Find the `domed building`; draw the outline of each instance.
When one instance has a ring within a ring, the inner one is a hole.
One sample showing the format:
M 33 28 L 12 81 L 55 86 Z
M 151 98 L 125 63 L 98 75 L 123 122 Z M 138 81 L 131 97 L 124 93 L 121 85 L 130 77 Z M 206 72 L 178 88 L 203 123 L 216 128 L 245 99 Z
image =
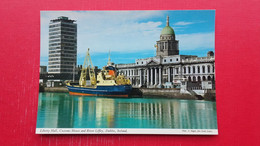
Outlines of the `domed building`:
M 175 55 L 179 55 L 179 47 L 178 42 L 179 41 L 175 40 L 175 34 L 173 28 L 169 26 L 169 16 L 167 16 L 167 20 L 166 25 L 161 32 L 160 36 L 160 40 L 158 41 L 157 42 L 156 56 L 166 56 Z
M 215 75 L 215 57 L 213 51 L 209 51 L 204 57 L 200 57 L 193 55 L 179 55 L 179 41 L 175 37 L 175 33 L 173 28 L 169 24 L 169 16 L 167 16 L 166 26 L 162 30 L 160 35 L 160 39 L 156 43 L 156 56 L 147 58 L 140 59 L 136 59 L 135 63 L 127 64 L 116 64 L 115 66 L 120 74 L 121 72 L 130 79 L 133 86 L 134 87 L 159 88 L 176 87 L 180 86 L 182 81 L 186 81 L 200 84 L 204 81 L 211 81 L 214 85 Z

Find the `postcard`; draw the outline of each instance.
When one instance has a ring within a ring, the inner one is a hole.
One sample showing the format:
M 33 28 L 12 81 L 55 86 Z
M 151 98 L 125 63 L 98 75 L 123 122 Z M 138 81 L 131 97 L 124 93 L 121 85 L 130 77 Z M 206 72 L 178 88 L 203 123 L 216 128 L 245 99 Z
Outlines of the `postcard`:
M 36 134 L 171 134 L 194 135 L 218 135 L 216 104 L 215 73 L 215 10 L 158 10 L 156 11 L 41 11 L 40 15 L 41 23 L 41 42 L 39 92 Z

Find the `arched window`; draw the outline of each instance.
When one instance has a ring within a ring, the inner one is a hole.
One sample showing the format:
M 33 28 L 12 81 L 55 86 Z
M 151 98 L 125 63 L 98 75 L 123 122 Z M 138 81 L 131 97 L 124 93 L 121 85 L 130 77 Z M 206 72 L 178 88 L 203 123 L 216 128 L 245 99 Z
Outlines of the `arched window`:
M 191 81 L 191 77 L 189 75 L 188 80 L 189 81 Z
M 203 81 L 206 81 L 206 77 L 204 75 L 202 78 Z
M 190 75 L 191 71 L 191 68 L 189 66 L 188 68 L 188 72 Z
M 205 73 L 205 66 L 202 66 L 202 73 Z
M 200 66 L 197 66 L 198 73 L 200 73 Z
M 196 81 L 196 78 L 197 77 L 193 76 L 193 81 Z
M 193 73 L 195 73 L 195 66 L 193 66 Z
M 210 73 L 210 66 L 208 64 L 207 69 L 208 67 L 208 73 Z
M 211 81 L 211 77 L 209 75 L 207 78 L 208 81 Z
M 184 74 L 186 74 L 186 67 L 184 67 Z
M 198 82 L 200 82 L 201 81 L 201 77 L 199 75 L 198 77 Z
M 215 69 L 213 65 L 212 67 L 212 71 L 214 74 Z

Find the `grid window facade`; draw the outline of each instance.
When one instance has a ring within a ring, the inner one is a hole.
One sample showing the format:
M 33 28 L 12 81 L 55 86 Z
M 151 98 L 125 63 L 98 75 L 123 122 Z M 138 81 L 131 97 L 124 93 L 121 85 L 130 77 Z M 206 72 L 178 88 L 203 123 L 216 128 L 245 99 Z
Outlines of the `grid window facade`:
M 75 22 L 75 20 L 71 20 L 66 17 L 57 17 L 59 18 L 50 21 L 49 28 L 49 51 L 48 68 L 48 72 L 51 73 L 71 73 L 73 72 L 73 68 L 77 66 L 77 25 Z

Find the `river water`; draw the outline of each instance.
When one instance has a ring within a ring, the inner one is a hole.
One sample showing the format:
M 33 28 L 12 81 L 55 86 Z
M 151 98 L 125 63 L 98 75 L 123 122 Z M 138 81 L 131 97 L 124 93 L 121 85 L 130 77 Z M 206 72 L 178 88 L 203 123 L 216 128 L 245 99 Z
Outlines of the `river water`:
M 185 129 L 217 129 L 216 106 L 216 102 L 200 100 L 182 100 L 178 99 L 152 98 L 147 97 L 145 98 L 123 98 L 99 97 L 77 96 L 72 96 L 67 93 L 50 93 L 39 93 L 37 121 L 37 128 L 162 128 Z

